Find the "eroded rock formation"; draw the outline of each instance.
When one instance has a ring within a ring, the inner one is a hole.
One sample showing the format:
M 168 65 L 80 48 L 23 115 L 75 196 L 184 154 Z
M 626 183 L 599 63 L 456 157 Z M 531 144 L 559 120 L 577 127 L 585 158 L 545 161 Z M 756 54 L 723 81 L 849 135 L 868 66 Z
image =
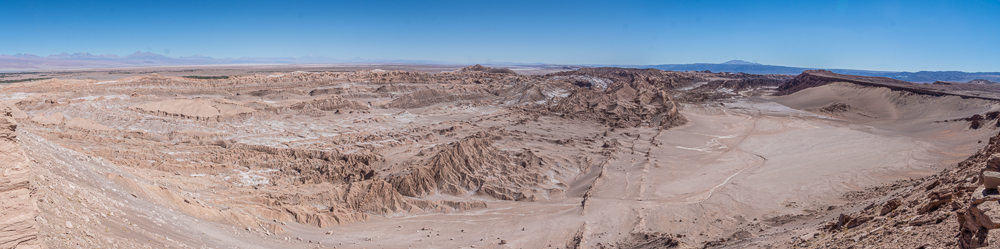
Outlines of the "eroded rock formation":
M 496 204 L 580 203 L 575 198 L 589 198 L 601 188 L 618 187 L 598 184 L 601 172 L 614 170 L 607 161 L 625 151 L 641 154 L 660 144 L 648 135 L 615 134 L 616 129 L 659 132 L 686 123 L 677 100 L 678 88 L 700 86 L 703 91 L 740 91 L 773 86 L 781 77 L 660 71 L 649 69 L 594 68 L 544 75 L 521 75 L 511 70 L 473 66 L 464 69 L 435 73 L 377 70 L 346 72 L 293 72 L 211 79 L 197 79 L 157 75 L 132 77 L 109 81 L 51 80 L 9 85 L 2 90 L 18 94 L 3 103 L 19 109 L 19 121 L 37 144 L 53 143 L 51 150 L 73 156 L 49 158 L 48 163 L 66 163 L 66 168 L 101 168 L 96 182 L 111 182 L 113 186 L 92 187 L 93 191 L 125 195 L 128 202 L 147 202 L 208 221 L 267 236 L 285 236 L 288 222 L 323 228 L 407 215 L 432 215 L 492 207 Z M 636 231 L 621 247 L 681 246 L 679 236 Z M 74 187 L 63 186 L 72 197 L 63 201 L 64 192 L 53 192 L 44 205 L 50 214 L 72 214 L 59 206 L 80 206 Z M 48 241 L 68 241 L 57 235 L 74 231 L 61 223 L 73 219 L 61 217 L 58 223 L 45 223 L 51 234 Z M 121 221 L 129 228 L 133 221 L 118 219 L 122 214 L 111 208 L 88 214 Z M 95 240 L 61 246 L 102 247 L 133 244 Z M 626 186 L 637 192 L 646 181 L 643 175 Z M 656 163 L 637 163 L 648 169 Z M 108 231 L 94 236 L 114 236 Z
M 641 85 L 638 90 L 626 84 L 614 84 L 606 90 L 578 89 L 551 109 L 554 112 L 561 113 L 567 117 L 578 118 L 594 119 L 613 127 L 619 128 L 644 126 L 659 127 L 665 129 L 684 124 L 686 120 L 679 113 L 679 107 L 664 90 L 658 90 L 649 86 Z
M 441 193 L 458 196 L 473 194 L 481 195 L 502 200 L 530 201 L 536 197 L 528 190 L 543 182 L 547 182 L 546 176 L 537 172 L 543 162 L 528 151 L 520 153 L 501 151 L 493 146 L 493 140 L 502 138 L 498 135 L 488 132 L 480 132 L 452 144 L 433 149 L 438 151 L 436 155 L 416 166 L 411 166 L 406 172 L 389 178 L 398 191 L 407 196 L 418 197 L 436 193 Z
M 17 125 L 9 108 L 0 107 L 0 211 L 0 248 L 44 248 L 38 236 L 38 227 L 36 221 L 37 207 L 33 197 L 31 179 L 33 175 L 31 170 L 28 166 L 28 160 L 18 142 L 16 134 Z

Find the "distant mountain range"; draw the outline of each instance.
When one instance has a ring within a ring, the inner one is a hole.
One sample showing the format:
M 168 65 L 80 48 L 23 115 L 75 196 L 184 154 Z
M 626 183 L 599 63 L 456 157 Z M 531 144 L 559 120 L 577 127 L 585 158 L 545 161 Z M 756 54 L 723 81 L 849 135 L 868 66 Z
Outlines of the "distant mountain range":
M 119 56 L 111 54 L 94 55 L 85 52 L 71 54 L 64 53 L 42 57 L 31 54 L 0 55 L 0 72 L 22 72 L 56 70 L 109 68 L 122 67 L 174 66 L 179 65 L 209 65 L 232 64 L 318 64 L 351 63 L 434 64 L 453 64 L 449 63 L 419 60 L 376 60 L 355 58 L 355 59 L 342 60 L 325 57 L 314 56 L 298 57 L 280 57 L 258 58 L 251 57 L 241 58 L 228 58 L 220 59 L 197 55 L 189 57 L 170 57 L 159 54 L 144 52 L 138 52 L 125 56 Z
M 219 59 L 197 55 L 189 57 L 170 57 L 153 53 L 138 51 L 125 57 L 111 54 L 94 55 L 86 52 L 69 54 L 64 53 L 42 57 L 30 54 L 0 55 L 0 72 L 17 72 L 74 69 L 87 69 L 121 67 L 133 67 L 191 65 L 234 64 L 322 64 L 345 63 L 388 63 L 411 64 L 462 64 L 456 63 L 416 60 L 374 60 L 358 58 L 343 60 L 315 56 L 297 57 Z M 885 77 L 913 82 L 927 83 L 939 81 L 952 82 L 994 83 L 1000 81 L 1000 72 L 921 71 L 917 72 L 898 72 L 842 69 L 824 69 L 835 73 L 856 75 Z M 686 71 L 739 72 L 753 74 L 779 74 L 798 75 L 804 71 L 823 68 L 807 68 L 767 65 L 739 60 L 732 60 L 722 63 L 667 64 L 655 65 L 585 65 L 583 66 L 610 66 L 640 68 L 652 68 L 673 71 Z M 506 65 L 519 66 L 544 66 L 548 64 L 503 63 L 493 65 L 502 66 Z
M 899 72 L 841 69 L 824 69 L 835 73 L 855 75 L 884 77 L 913 82 L 926 83 L 941 81 L 966 83 L 967 82 L 979 79 L 995 82 L 1000 82 L 1000 72 L 975 72 L 941 71 Z M 703 71 L 708 70 L 714 72 L 740 72 L 752 74 L 780 74 L 797 75 L 806 70 L 822 69 L 824 68 L 807 68 L 767 65 L 738 60 L 733 60 L 719 64 L 705 63 L 683 64 L 669 64 L 637 66 L 630 67 L 651 68 L 673 71 Z

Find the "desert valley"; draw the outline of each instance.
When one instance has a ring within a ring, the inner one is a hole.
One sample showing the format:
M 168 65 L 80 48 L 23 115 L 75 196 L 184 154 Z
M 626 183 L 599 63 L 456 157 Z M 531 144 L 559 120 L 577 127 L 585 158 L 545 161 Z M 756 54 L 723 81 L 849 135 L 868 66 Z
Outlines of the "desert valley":
M 847 75 L 818 70 L 792 75 L 664 71 L 653 69 L 566 67 L 491 68 L 482 66 L 370 65 L 327 67 L 182 67 L 48 72 L 44 75 L 13 75 L 27 80 L 0 86 L 0 156 L 3 178 L 0 182 L 0 247 L 40 248 L 964 248 L 1000 245 L 994 224 L 1000 224 L 1000 194 L 984 187 L 999 179 L 988 173 L 1000 170 L 1000 86 L 962 83 L 919 84 L 885 78 Z

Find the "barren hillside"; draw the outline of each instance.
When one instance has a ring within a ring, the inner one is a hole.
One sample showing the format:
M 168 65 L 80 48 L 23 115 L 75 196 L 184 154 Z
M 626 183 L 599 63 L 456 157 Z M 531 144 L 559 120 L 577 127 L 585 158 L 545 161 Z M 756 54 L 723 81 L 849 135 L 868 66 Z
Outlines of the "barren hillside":
M 0 244 L 62 248 L 232 247 L 243 248 L 399 248 L 403 247 L 478 248 L 594 248 L 837 247 L 846 243 L 882 245 L 830 221 L 838 218 L 852 228 L 875 226 L 898 218 L 878 219 L 870 210 L 894 198 L 906 204 L 898 213 L 909 221 L 895 223 L 894 234 L 931 234 L 929 244 L 968 241 L 946 238 L 960 234 L 953 212 L 940 208 L 924 212 L 920 207 L 939 202 L 947 189 L 956 189 L 954 210 L 968 214 L 975 178 L 965 178 L 992 153 L 1000 105 L 979 88 L 924 89 L 925 85 L 813 72 L 792 76 L 663 71 L 652 69 L 590 68 L 539 75 L 523 75 L 514 70 L 476 66 L 437 73 L 378 69 L 343 72 L 288 71 L 228 77 L 183 77 L 149 74 L 104 80 L 52 79 L 10 84 L 0 89 L 7 133 L 0 133 L 0 157 L 8 158 L 0 183 L 5 211 L 0 217 Z M 932 223 L 944 228 L 925 233 L 910 232 Z M 908 196 L 916 189 L 937 193 L 937 197 Z M 849 242 L 842 231 L 852 232 Z

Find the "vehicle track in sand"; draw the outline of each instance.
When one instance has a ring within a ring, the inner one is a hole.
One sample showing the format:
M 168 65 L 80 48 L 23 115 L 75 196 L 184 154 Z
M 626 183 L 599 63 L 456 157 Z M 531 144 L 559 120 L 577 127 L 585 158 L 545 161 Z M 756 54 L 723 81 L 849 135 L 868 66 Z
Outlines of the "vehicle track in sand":
M 740 137 L 740 140 L 735 143 L 732 147 L 728 147 L 723 153 L 735 152 L 739 153 L 752 155 L 761 159 L 761 161 L 755 163 L 751 162 L 746 163 L 746 166 L 727 177 L 725 180 L 709 189 L 705 197 L 694 201 L 669 201 L 666 203 L 677 203 L 692 204 L 701 203 L 708 200 L 714 195 L 715 191 L 724 186 L 733 178 L 751 168 L 761 165 L 768 160 L 760 155 L 739 149 L 739 147 L 747 138 L 755 133 L 757 125 L 758 119 L 754 119 L 754 116 L 750 115 L 746 115 L 748 120 L 752 120 L 750 128 L 746 134 Z M 756 110 L 758 117 L 762 116 L 762 112 L 754 106 L 754 102 L 750 102 L 751 109 Z M 726 111 L 726 109 L 722 109 L 727 115 L 731 115 L 731 113 Z M 717 141 L 718 137 L 711 141 Z M 741 160 L 745 161 L 741 155 Z
M 698 151 L 709 151 L 713 148 L 722 149 L 720 156 L 730 153 L 738 153 L 745 166 L 728 176 L 718 184 L 713 185 L 702 193 L 679 200 L 666 200 L 647 197 L 647 182 L 651 165 L 657 165 L 648 156 L 657 144 L 656 140 L 662 131 L 658 132 L 649 139 L 650 147 L 646 151 L 647 158 L 642 163 L 642 170 L 638 172 L 631 172 L 624 168 L 616 167 L 616 171 L 622 171 L 624 183 L 623 187 L 625 194 L 617 198 L 611 198 L 625 201 L 632 200 L 643 202 L 650 201 L 661 203 L 695 204 L 704 202 L 710 199 L 716 191 L 727 185 L 733 179 L 749 169 L 759 166 L 768 160 L 765 156 L 739 149 L 740 145 L 750 136 L 757 135 L 757 122 L 764 113 L 751 102 L 751 109 L 756 110 L 757 115 L 734 113 L 723 110 L 726 115 L 739 116 L 745 116 L 746 120 L 751 121 L 746 133 L 741 135 L 718 136 L 703 134 L 698 135 L 715 136 L 705 145 L 693 148 L 675 146 L 679 148 Z M 615 157 L 609 157 L 598 168 L 602 171 L 593 181 L 582 202 L 585 210 L 590 198 L 606 199 L 592 195 L 601 191 L 601 187 L 608 186 L 616 186 L 604 184 L 608 166 L 614 165 Z M 635 153 L 635 144 L 640 140 L 638 136 L 630 140 L 629 152 L 622 151 L 618 153 Z M 730 146 L 722 144 L 718 139 L 725 138 L 736 138 L 740 139 Z M 639 174 L 637 183 L 630 180 L 635 174 Z M 634 191 L 628 190 L 638 183 L 638 185 Z M 635 163 L 635 157 L 629 164 Z

